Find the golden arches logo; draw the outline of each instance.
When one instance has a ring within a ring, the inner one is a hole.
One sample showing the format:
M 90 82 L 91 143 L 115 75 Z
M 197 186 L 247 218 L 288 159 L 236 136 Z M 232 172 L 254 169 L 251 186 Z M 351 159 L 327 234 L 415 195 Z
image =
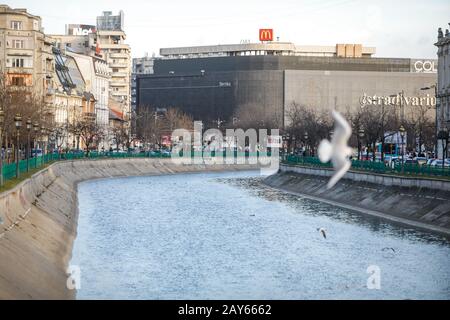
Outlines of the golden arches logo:
M 273 29 L 260 29 L 259 32 L 259 37 L 260 41 L 273 41 Z

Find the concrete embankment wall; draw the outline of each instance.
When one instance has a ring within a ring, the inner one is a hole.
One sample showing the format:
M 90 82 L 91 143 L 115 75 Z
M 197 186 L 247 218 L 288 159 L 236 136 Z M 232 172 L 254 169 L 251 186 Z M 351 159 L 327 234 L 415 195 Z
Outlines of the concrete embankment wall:
M 376 216 L 407 225 L 445 234 L 450 236 L 450 182 L 442 180 L 434 179 L 402 178 L 386 175 L 370 174 L 355 172 L 348 172 L 344 178 L 331 190 L 326 190 L 326 184 L 334 172 L 329 169 L 320 169 L 295 166 L 282 165 L 279 173 L 269 177 L 265 180 L 266 184 L 272 187 L 352 210 L 371 215 Z
M 82 181 L 101 178 L 182 173 L 183 172 L 236 170 L 256 169 L 256 166 L 244 165 L 176 165 L 169 159 L 118 159 L 114 160 L 81 160 L 56 163 L 23 182 L 12 190 L 0 194 L 0 299 L 73 299 L 76 293 L 67 289 L 66 285 L 67 277 L 66 270 L 71 257 L 73 242 L 76 236 L 77 220 L 77 184 Z

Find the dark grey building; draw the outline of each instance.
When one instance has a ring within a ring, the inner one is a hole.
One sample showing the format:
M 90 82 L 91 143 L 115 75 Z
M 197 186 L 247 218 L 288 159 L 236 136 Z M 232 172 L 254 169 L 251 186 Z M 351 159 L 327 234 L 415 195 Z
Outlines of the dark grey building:
M 195 119 L 210 123 L 218 119 L 230 121 L 239 109 L 256 106 L 261 111 L 258 115 L 280 114 L 285 115 L 290 105 L 294 102 L 318 109 L 333 109 L 342 110 L 359 108 L 363 96 L 375 97 L 374 102 L 400 92 L 410 101 L 416 98 L 421 102 L 427 102 L 421 98 L 427 93 L 419 89 L 436 82 L 435 61 L 388 58 L 374 58 L 369 54 L 353 57 L 333 55 L 331 50 L 311 53 L 296 51 L 261 52 L 257 51 L 243 54 L 215 52 L 212 57 L 205 56 L 205 50 L 196 50 L 188 48 L 160 49 L 167 56 L 154 61 L 154 75 L 137 75 L 136 96 L 138 109 L 147 107 L 158 108 L 177 107 L 192 115 Z M 364 47 L 363 52 L 370 51 Z

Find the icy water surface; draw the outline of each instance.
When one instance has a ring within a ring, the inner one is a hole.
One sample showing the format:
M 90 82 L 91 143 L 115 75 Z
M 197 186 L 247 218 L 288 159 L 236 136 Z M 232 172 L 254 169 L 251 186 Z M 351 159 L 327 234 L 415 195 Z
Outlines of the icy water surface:
M 79 185 L 79 210 L 78 233 L 75 243 L 71 265 L 79 267 L 81 272 L 81 288 L 77 293 L 77 299 L 352 299 L 450 299 L 450 241 L 442 237 L 398 226 L 373 218 L 273 190 L 263 185 L 257 172 L 232 172 L 228 173 L 207 173 L 112 179 L 86 182 Z M 380 290 L 367 288 L 368 268 L 380 271 Z M 326 240 L 316 229 L 326 228 Z

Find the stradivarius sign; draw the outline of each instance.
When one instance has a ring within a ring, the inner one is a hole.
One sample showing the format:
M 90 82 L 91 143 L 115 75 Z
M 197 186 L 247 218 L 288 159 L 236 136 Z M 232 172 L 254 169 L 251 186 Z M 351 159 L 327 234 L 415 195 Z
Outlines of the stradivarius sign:
M 436 98 L 428 94 L 424 96 L 408 96 L 400 94 L 393 96 L 371 95 L 364 93 L 360 98 L 360 104 L 361 108 L 372 105 L 381 106 L 397 106 L 401 105 L 406 106 L 415 106 L 434 107 L 436 104 Z

